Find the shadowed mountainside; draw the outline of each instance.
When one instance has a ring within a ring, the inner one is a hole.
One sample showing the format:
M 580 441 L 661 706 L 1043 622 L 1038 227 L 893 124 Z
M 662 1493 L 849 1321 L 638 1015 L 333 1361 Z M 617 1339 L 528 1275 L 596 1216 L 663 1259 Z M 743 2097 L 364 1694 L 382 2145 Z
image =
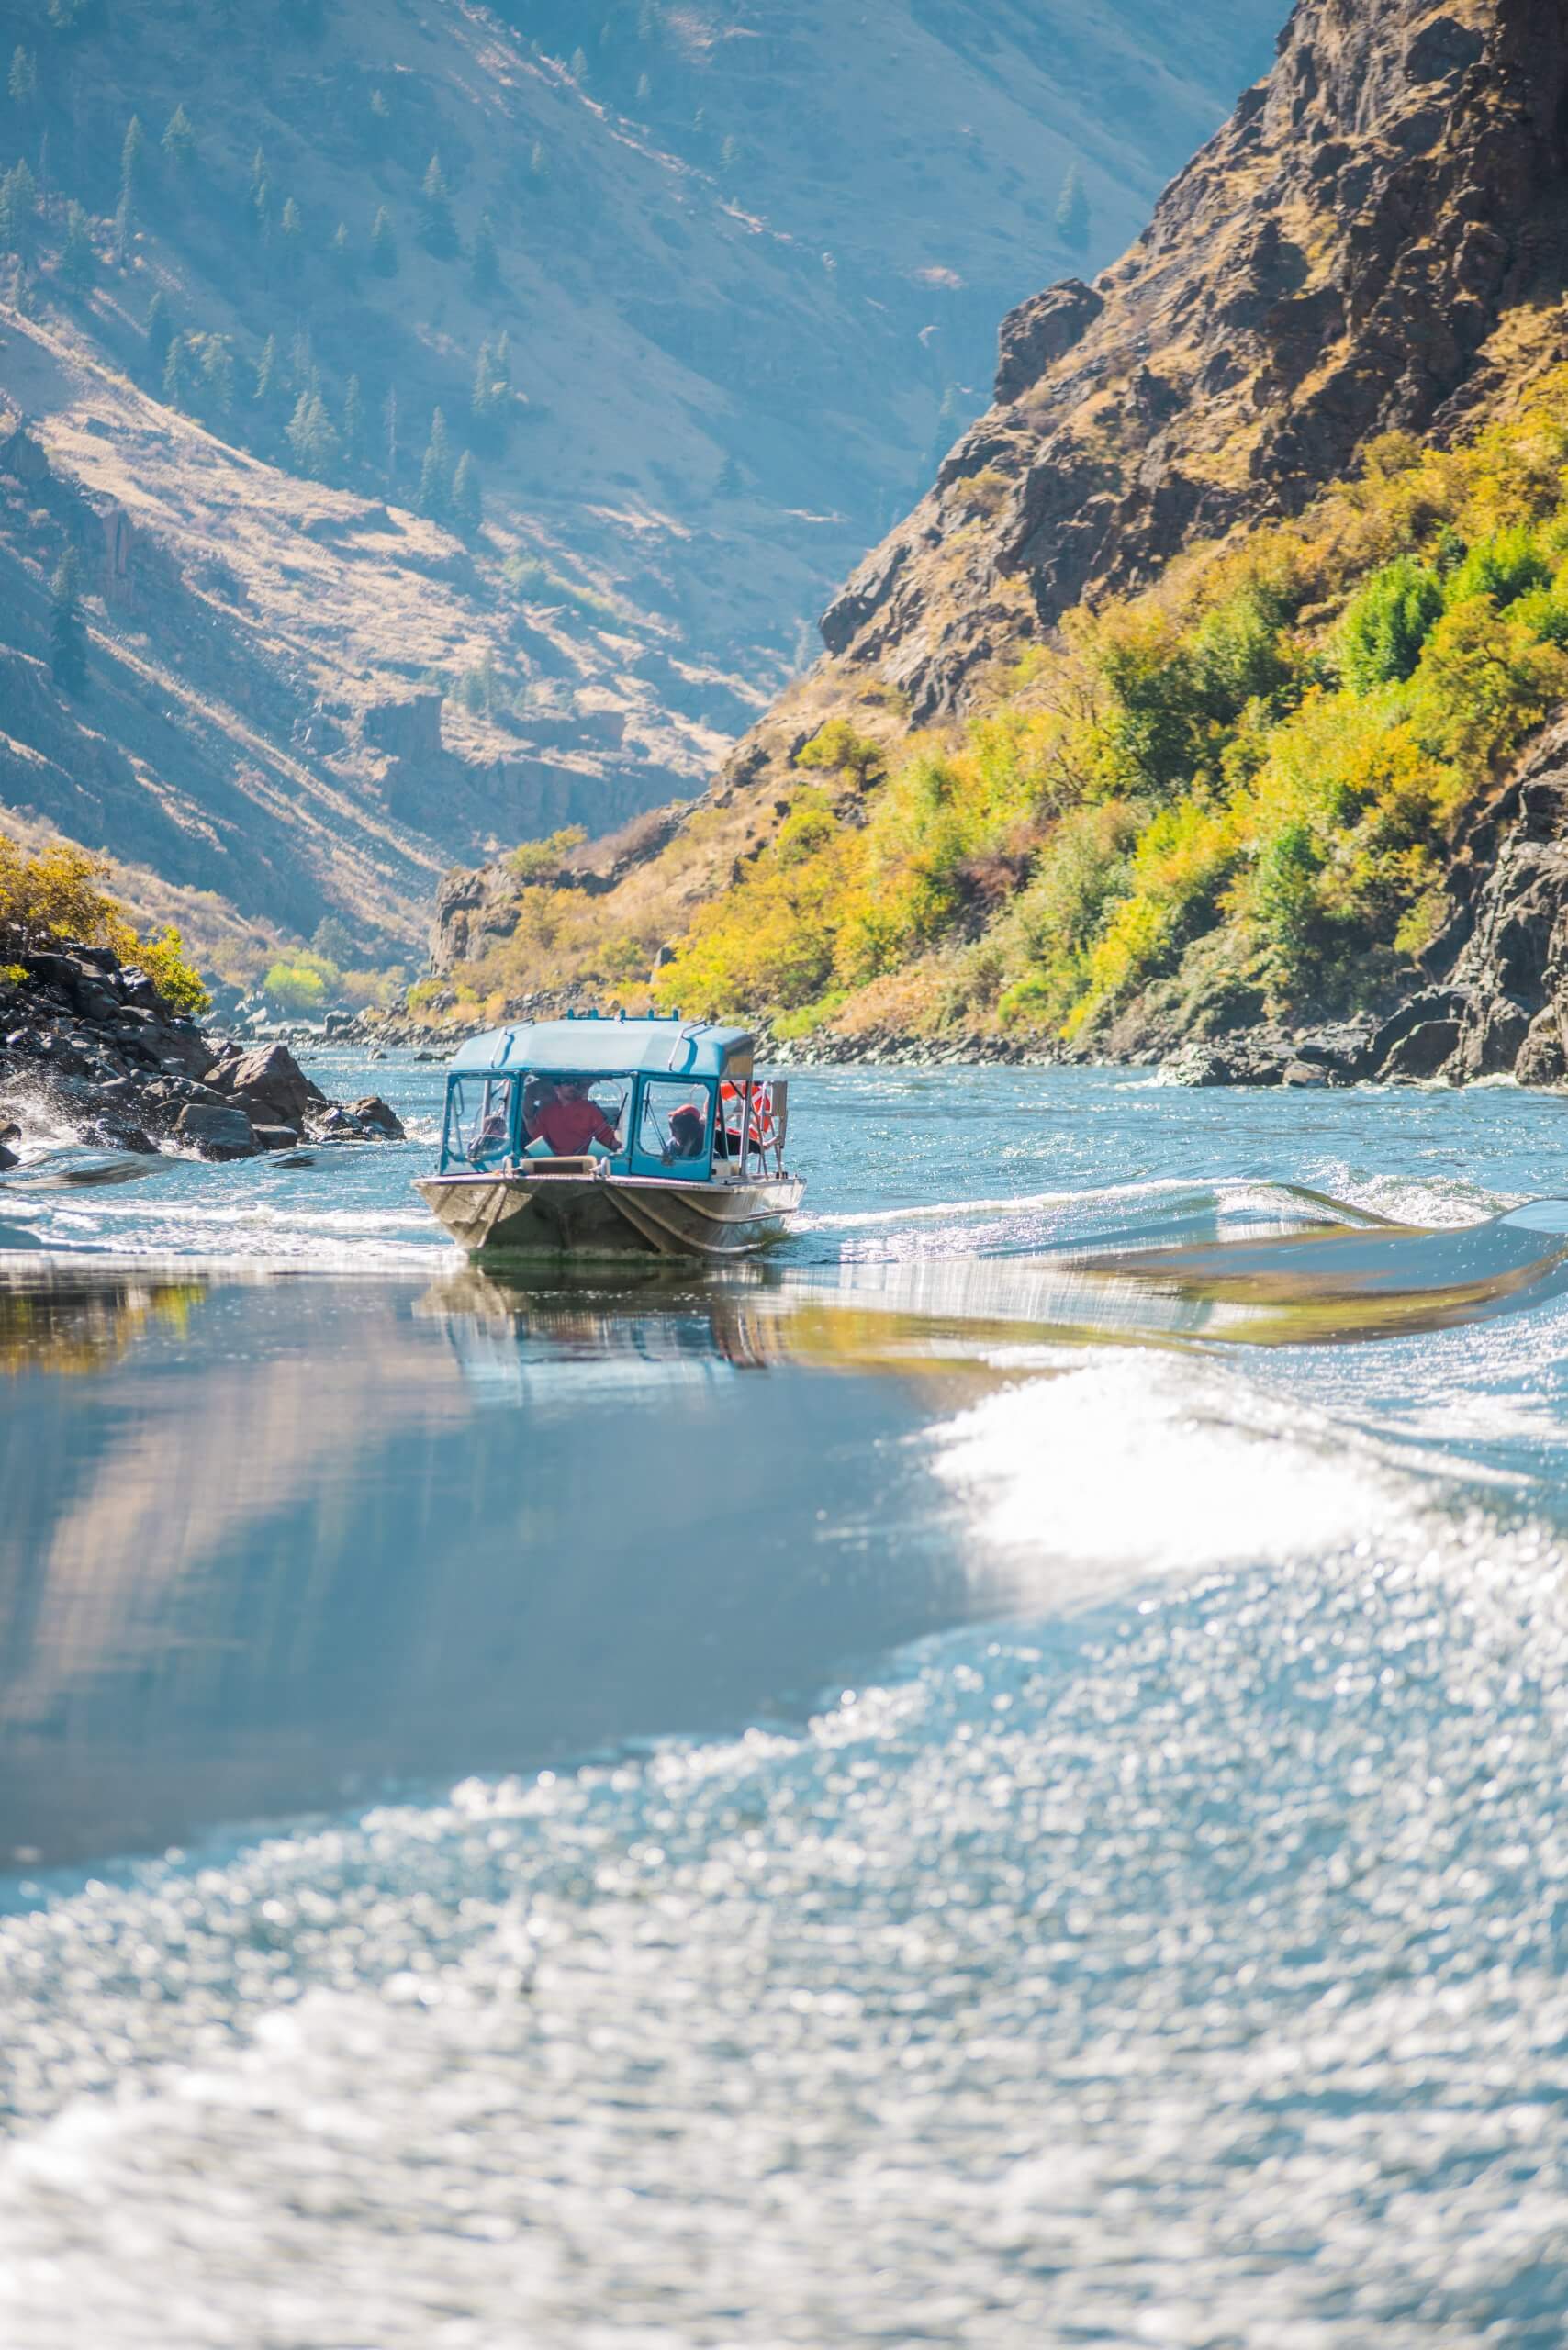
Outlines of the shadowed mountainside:
M 1270 0 L 1230 0 L 1197 23 L 1177 6 L 1012 6 L 889 0 L 858 11 L 756 0 L 721 11 L 609 2 L 594 29 L 552 0 L 498 8 L 289 0 L 255 8 L 30 1 L 7 16 L 0 158 L 27 177 L 0 207 L 0 387 L 29 429 L 0 464 L 0 797 L 29 836 L 52 827 L 113 851 L 133 905 L 172 911 L 237 966 L 334 912 L 378 955 L 417 937 L 440 868 L 568 823 L 598 833 L 673 791 L 692 792 L 797 660 L 802 620 L 920 479 L 934 443 L 967 408 L 991 319 L 1048 263 L 1114 248 L 1170 163 L 1224 106 L 1271 30 Z M 62 698 L 49 673 L 47 584 L 67 542 L 82 560 L 93 690 Z M 1070 170 L 1084 203 L 1057 206 Z

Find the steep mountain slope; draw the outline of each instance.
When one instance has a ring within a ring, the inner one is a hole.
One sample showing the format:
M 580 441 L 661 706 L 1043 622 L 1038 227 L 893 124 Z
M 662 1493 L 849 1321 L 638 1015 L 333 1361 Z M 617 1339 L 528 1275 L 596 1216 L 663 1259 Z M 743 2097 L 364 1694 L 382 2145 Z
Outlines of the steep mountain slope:
M 565 0 L 482 9 L 455 0 L 271 0 L 255 6 L 22 0 L 6 13 L 0 167 L 27 166 L 0 208 L 0 386 L 29 427 L 5 477 L 1 795 L 33 823 L 83 829 L 143 871 L 131 889 L 212 892 L 211 934 L 307 934 L 329 909 L 348 913 L 378 952 L 416 935 L 431 875 L 442 863 L 570 822 L 598 831 L 674 790 L 693 790 L 795 662 L 802 619 L 917 482 L 943 419 L 964 409 L 990 319 L 1049 262 L 1114 247 L 1172 160 L 1216 117 L 1266 41 L 1276 0 L 1228 0 L 1194 24 L 1172 0 L 985 7 L 977 0 L 740 0 L 723 9 L 609 0 L 590 28 Z M 67 539 L 83 559 L 95 649 L 92 700 L 62 701 L 43 673 L 42 589 Z M 1085 199 L 1056 211 L 1070 168 Z M 41 449 L 54 488 L 34 502 Z M 447 442 L 426 463 L 438 408 Z
M 641 858 L 616 843 L 577 854 L 523 894 L 495 873 L 450 884 L 436 960 L 481 993 L 578 976 L 603 984 L 660 947 L 659 990 L 689 1002 L 723 995 L 846 1041 L 905 1031 L 1143 1051 L 1249 1018 L 1380 1009 L 1451 964 L 1475 915 L 1477 851 L 1454 846 L 1523 738 L 1568 690 L 1568 516 L 1561 509 L 1568 349 L 1568 26 L 1549 0 L 1301 0 L 1271 74 L 1165 194 L 1144 237 L 1094 282 L 1063 281 L 1003 321 L 996 402 L 940 464 L 935 487 L 848 581 L 823 621 L 829 654 L 741 744 L 714 791 Z

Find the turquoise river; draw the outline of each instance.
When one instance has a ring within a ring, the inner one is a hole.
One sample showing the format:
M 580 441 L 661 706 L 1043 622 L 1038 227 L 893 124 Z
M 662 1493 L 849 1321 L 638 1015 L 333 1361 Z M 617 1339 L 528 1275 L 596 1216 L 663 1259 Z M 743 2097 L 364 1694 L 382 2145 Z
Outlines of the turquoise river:
M 1507 1087 L 1188 1093 L 1124 1070 L 798 1073 L 790 1156 L 810 1186 L 797 1232 L 762 1265 L 722 1273 L 478 1273 L 440 1239 L 409 1185 L 432 1157 L 440 1069 L 324 1054 L 311 1069 L 333 1093 L 386 1092 L 411 1139 L 227 1167 L 103 1159 L 61 1144 L 0 1182 L 0 2342 L 8 2350 L 1454 2350 L 1568 2342 L 1568 1102 Z

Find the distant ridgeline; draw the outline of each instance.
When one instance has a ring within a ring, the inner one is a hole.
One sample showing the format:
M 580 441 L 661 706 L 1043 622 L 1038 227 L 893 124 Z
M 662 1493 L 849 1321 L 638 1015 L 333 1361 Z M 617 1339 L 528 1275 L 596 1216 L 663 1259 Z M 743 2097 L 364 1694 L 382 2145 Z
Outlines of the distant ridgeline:
M 662 1002 L 771 1016 L 778 1035 L 854 1047 L 920 1037 L 1145 1055 L 1249 1024 L 1380 1014 L 1423 990 L 1457 1072 L 1517 1065 L 1528 1029 L 1568 1000 L 1568 838 L 1549 874 L 1536 859 L 1529 966 L 1505 967 L 1482 936 L 1506 911 L 1486 896 L 1505 845 L 1555 841 L 1555 734 L 1510 763 L 1568 699 L 1568 240 L 1562 223 L 1568 28 L 1544 0 L 1490 0 L 1459 18 L 1406 0 L 1372 11 L 1305 0 L 1273 73 L 1165 196 L 1146 237 L 1092 286 L 1070 280 L 1005 322 L 997 403 L 945 460 L 931 495 L 848 583 L 823 622 L 831 655 L 742 744 L 717 789 L 641 860 L 607 843 L 509 892 L 467 890 L 481 912 L 445 927 L 444 983 L 494 999 L 563 981 L 645 993 Z M 1540 1035 L 1529 1069 L 1556 1073 Z
M 510 0 L 495 10 L 375 0 L 15 0 L 0 44 L 0 811 L 108 850 L 122 881 L 238 980 L 299 954 L 328 922 L 349 926 L 356 968 L 411 960 L 442 870 L 528 834 L 610 829 L 659 801 L 693 793 L 798 664 L 806 615 L 910 498 L 979 397 L 971 388 L 995 314 L 1036 274 L 1110 252 L 1266 49 L 1279 0 L 1221 0 L 1194 18 L 1177 0 L 1105 0 L 1089 25 L 1070 0 L 999 13 L 985 0 L 875 0 L 850 11 L 820 0 Z

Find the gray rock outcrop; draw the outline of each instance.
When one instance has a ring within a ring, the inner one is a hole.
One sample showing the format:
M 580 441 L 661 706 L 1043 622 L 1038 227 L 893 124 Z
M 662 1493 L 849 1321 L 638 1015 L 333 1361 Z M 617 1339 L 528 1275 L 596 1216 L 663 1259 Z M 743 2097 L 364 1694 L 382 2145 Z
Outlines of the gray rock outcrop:
M 16 1163 L 30 1125 L 65 1125 L 91 1146 L 151 1154 L 162 1147 L 230 1159 L 320 1139 L 402 1139 L 403 1128 L 386 1102 L 373 1095 L 349 1110 L 329 1101 L 281 1043 L 246 1048 L 213 1035 L 171 1007 L 146 972 L 122 965 L 107 947 L 72 944 L 24 955 L 17 977 L 0 977 L 0 1171 Z

